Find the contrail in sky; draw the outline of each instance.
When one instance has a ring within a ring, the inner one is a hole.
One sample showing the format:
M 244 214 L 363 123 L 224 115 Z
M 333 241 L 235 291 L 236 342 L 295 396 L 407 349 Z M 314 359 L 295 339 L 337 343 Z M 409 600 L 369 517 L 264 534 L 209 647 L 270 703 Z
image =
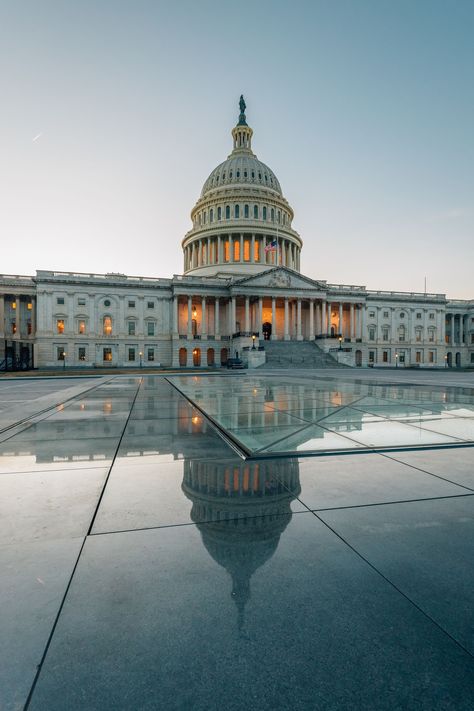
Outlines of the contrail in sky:
M 42 135 L 42 133 L 40 133 L 36 135 L 32 140 L 34 142 L 36 142 Z

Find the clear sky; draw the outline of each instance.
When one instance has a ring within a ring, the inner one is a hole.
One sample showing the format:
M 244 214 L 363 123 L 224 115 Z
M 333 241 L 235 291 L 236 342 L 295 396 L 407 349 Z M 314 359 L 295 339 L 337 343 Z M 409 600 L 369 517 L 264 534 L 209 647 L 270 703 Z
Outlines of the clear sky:
M 422 291 L 426 275 L 428 291 L 447 293 L 451 298 L 474 298 L 474 0 L 198 0 L 0 0 L 0 273 L 34 274 L 37 269 L 123 273 L 167 277 L 183 271 L 180 241 L 191 225 L 189 213 L 209 172 L 231 152 L 230 130 L 237 120 L 239 94 L 244 93 L 255 153 L 274 170 L 295 213 L 294 225 L 303 240 L 302 273 L 334 283 L 364 284 L 371 289 Z

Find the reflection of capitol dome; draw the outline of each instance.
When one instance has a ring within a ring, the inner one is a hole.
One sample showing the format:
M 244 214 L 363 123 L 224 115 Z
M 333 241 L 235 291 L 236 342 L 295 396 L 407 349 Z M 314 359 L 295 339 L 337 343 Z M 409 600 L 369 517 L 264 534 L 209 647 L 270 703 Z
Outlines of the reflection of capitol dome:
M 276 550 L 281 536 L 291 517 L 291 501 L 300 493 L 298 464 L 296 460 L 272 462 L 244 462 L 225 465 L 189 459 L 186 463 L 182 489 L 193 504 L 191 515 L 200 531 L 204 545 L 213 559 L 229 573 L 232 579 L 232 596 L 237 607 L 239 628 L 242 628 L 245 605 L 250 597 L 250 580 L 253 574 L 271 558 Z
M 246 104 L 241 96 L 239 121 L 232 130 L 233 150 L 226 160 L 214 169 L 205 182 L 199 199 L 191 213 L 193 227 L 186 235 L 182 243 L 184 252 L 184 271 L 202 276 L 209 276 L 220 273 L 241 275 L 255 273 L 274 266 L 276 253 L 286 266 L 298 270 L 302 242 L 297 232 L 292 229 L 293 210 L 283 196 L 280 184 L 273 171 L 253 153 L 251 145 L 253 130 L 247 125 L 245 112 Z M 265 247 L 276 239 L 279 246 L 278 252 L 265 253 Z

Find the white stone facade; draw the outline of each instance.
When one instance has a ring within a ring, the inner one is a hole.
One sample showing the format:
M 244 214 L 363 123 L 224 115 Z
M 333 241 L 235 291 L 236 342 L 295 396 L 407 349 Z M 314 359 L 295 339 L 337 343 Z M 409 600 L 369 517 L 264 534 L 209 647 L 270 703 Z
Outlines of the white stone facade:
M 241 108 L 239 122 L 233 130 L 233 152 L 211 173 L 191 214 L 193 226 L 183 240 L 184 274 L 168 278 L 129 277 L 123 274 L 89 274 L 38 270 L 35 277 L 0 275 L 0 366 L 55 368 L 142 367 L 219 367 L 227 358 L 269 340 L 311 341 L 343 363 L 357 367 L 369 366 L 474 367 L 474 301 L 451 301 L 443 294 L 368 291 L 364 286 L 334 285 L 299 274 L 302 240 L 292 226 L 293 213 L 273 172 L 253 154 L 251 147 L 252 131 Z

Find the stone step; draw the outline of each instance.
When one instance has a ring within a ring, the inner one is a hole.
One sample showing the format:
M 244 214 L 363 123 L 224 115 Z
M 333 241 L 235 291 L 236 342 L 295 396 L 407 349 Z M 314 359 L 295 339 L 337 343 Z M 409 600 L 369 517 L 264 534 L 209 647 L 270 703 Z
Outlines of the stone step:
M 310 368 L 339 367 L 343 368 L 348 366 L 339 363 L 330 354 L 326 353 L 314 342 L 300 341 L 265 341 L 266 363 L 261 367 L 278 368 L 283 368 L 295 366 L 301 366 Z

